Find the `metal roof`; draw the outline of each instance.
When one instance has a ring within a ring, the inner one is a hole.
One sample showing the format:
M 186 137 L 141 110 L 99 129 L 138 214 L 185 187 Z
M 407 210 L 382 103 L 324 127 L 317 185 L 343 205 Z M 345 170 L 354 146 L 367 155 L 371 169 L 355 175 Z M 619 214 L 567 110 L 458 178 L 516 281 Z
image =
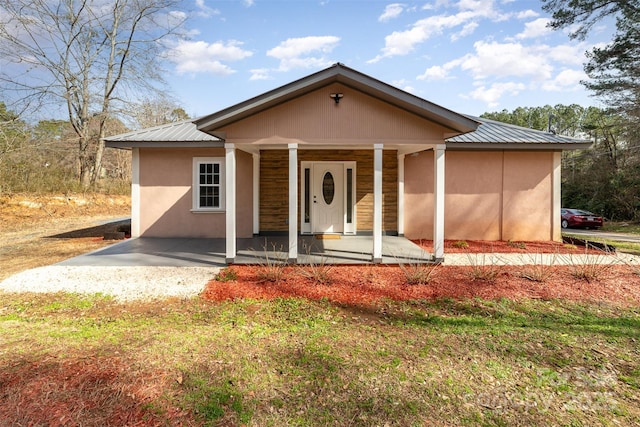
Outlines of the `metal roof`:
M 113 147 L 157 146 L 171 146 L 173 142 L 182 145 L 196 146 L 200 145 L 207 146 L 222 144 L 224 141 L 218 137 L 199 131 L 193 121 L 189 120 L 179 122 L 171 123 L 121 134 L 108 137 L 104 139 L 108 146 Z
M 340 83 L 391 104 L 450 129 L 455 133 L 462 133 L 471 131 L 477 128 L 478 124 L 475 120 L 399 89 L 348 67 L 340 63 L 336 63 L 330 67 L 253 98 L 210 115 L 195 120 L 199 130 L 212 133 L 224 126 L 310 92 L 334 83 Z
M 543 145 L 545 149 L 550 145 L 560 145 L 564 148 L 587 148 L 591 143 L 590 141 L 559 135 L 552 133 L 527 128 L 483 118 L 467 116 L 481 123 L 477 130 L 446 139 L 447 147 L 454 148 L 459 145 L 467 148 L 470 146 L 486 146 L 486 144 L 495 145 L 509 145 L 516 144 L 521 148 L 530 148 L 533 146 Z

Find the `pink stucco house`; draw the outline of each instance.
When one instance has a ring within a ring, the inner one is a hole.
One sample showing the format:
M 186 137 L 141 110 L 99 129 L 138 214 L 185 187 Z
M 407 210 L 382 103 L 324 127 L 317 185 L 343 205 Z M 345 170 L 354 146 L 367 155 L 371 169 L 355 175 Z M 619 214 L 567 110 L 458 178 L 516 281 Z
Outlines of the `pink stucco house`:
M 560 175 L 562 150 L 588 148 L 588 142 L 460 114 L 434 104 L 338 63 L 328 68 L 208 116 L 110 137 L 105 140 L 108 147 L 131 149 L 133 154 L 132 195 L 132 236 L 137 237 L 184 237 L 225 238 L 227 263 L 235 260 L 237 239 L 259 235 L 288 234 L 290 261 L 298 258 L 298 235 L 325 233 L 372 236 L 372 261 L 381 260 L 382 235 L 390 234 L 434 241 L 433 259 L 444 258 L 444 239 L 491 240 L 560 240 Z

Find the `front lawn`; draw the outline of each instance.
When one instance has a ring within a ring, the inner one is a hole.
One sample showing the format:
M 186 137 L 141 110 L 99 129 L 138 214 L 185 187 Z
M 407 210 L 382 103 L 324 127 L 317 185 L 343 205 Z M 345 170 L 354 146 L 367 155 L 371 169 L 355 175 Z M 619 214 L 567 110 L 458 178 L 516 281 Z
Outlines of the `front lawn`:
M 0 425 L 121 425 L 328 426 L 622 425 L 640 425 L 640 308 L 609 303 L 530 299 L 519 300 L 443 299 L 396 302 L 383 299 L 365 306 L 302 298 L 248 299 L 208 302 L 201 299 L 119 303 L 103 296 L 0 294 Z

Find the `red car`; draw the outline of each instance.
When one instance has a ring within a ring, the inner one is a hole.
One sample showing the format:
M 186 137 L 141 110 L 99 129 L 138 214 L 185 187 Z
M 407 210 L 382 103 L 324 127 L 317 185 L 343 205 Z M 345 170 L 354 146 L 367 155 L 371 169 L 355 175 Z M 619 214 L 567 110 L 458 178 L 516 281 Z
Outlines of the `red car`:
M 576 209 L 571 209 L 561 208 L 561 228 L 567 228 L 571 227 L 580 228 L 599 228 L 603 226 L 603 219 L 602 217 L 588 211 Z

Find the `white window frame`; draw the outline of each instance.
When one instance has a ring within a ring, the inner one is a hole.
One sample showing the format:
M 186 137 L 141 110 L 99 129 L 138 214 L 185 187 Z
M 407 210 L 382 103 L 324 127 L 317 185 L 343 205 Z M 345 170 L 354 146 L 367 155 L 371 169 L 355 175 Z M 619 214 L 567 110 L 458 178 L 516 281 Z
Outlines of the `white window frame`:
M 225 187 L 225 157 L 194 157 L 193 162 L 192 175 L 193 179 L 192 184 L 192 212 L 223 212 L 225 209 L 226 188 Z M 218 164 L 220 178 L 219 185 L 220 189 L 219 196 L 219 207 L 201 207 L 199 193 L 200 195 L 200 172 L 199 172 L 201 164 Z

